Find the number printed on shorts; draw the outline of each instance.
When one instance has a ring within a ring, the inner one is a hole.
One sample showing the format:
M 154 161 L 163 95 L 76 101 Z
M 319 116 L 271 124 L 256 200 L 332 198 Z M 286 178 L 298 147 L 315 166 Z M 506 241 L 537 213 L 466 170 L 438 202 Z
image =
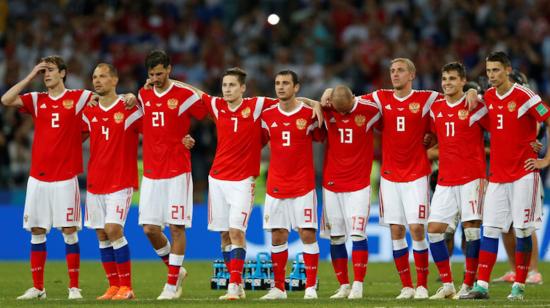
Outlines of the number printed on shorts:
M 66 219 L 67 222 L 71 222 L 75 221 L 74 208 L 67 208 Z
M 357 216 L 353 216 L 352 219 L 352 229 L 358 231 L 364 231 L 365 229 L 365 217 Z
M 426 205 L 421 204 L 419 205 L 418 218 L 421 219 L 426 219 L 427 214 L 426 211 Z
M 117 204 L 116 211 L 119 215 L 120 216 L 120 220 L 122 220 L 124 216 L 124 212 L 125 208 L 123 207 L 121 207 L 118 205 Z
M 174 219 L 184 219 L 184 206 L 182 205 L 172 205 L 171 218 Z
M 240 213 L 244 216 L 244 217 L 242 225 L 245 226 L 246 226 L 248 217 L 248 213 L 243 211 L 243 212 Z
M 469 203 L 472 209 L 472 213 L 475 214 L 476 214 L 477 211 L 477 214 L 480 214 L 479 207 L 478 209 L 477 202 L 478 204 L 477 200 L 470 200 Z
M 304 214 L 305 220 L 303 220 L 307 223 L 309 223 L 313 221 L 312 209 L 304 209 Z

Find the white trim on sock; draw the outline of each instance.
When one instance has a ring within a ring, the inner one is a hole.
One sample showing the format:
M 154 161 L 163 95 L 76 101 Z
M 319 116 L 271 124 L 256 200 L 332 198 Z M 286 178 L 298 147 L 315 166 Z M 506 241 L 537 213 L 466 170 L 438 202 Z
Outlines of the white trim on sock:
M 123 247 L 128 244 L 128 243 L 125 237 L 123 235 L 122 237 L 112 242 L 113 249 L 119 249 Z
M 445 233 L 428 233 L 428 238 L 430 243 L 437 243 L 445 240 Z M 414 241 L 413 244 L 414 246 Z
M 319 247 L 318 242 L 315 242 L 311 244 L 303 244 L 303 252 L 309 254 L 319 254 Z
M 72 245 L 78 243 L 78 237 L 77 232 L 74 232 L 70 234 L 61 233 L 63 234 L 64 242 L 69 245 Z
M 466 241 L 473 241 L 478 240 L 481 238 L 481 234 L 479 226 L 478 228 L 466 228 L 464 229 L 464 233 Z
M 39 234 L 37 235 L 31 234 L 31 244 L 41 244 L 46 242 L 46 234 Z
M 183 263 L 184 259 L 184 255 L 178 255 L 171 253 L 170 252 L 169 259 L 169 265 L 177 266 L 181 266 Z
M 428 249 L 428 245 L 426 240 L 425 239 L 420 241 L 415 241 L 413 240 L 412 244 L 413 250 L 420 251 Z
M 112 243 L 108 240 L 104 241 L 99 241 L 99 248 L 102 249 L 110 247 L 112 247 Z
M 168 240 L 166 246 L 154 251 L 156 252 L 158 256 L 162 257 L 167 255 L 169 254 L 171 250 L 171 246 L 169 241 Z
M 408 245 L 405 239 L 406 238 L 402 238 L 404 239 L 392 240 L 392 249 L 395 251 L 403 249 L 408 248 Z
M 277 245 L 272 245 L 271 248 L 271 252 L 274 253 L 278 253 L 282 252 L 286 250 L 288 250 L 288 242 L 283 243 L 285 244 Z

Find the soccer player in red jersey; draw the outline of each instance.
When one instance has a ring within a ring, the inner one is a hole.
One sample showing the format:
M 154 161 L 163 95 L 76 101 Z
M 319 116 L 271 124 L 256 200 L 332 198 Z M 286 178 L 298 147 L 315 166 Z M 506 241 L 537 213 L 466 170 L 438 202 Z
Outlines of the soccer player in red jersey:
M 76 174 L 82 173 L 82 145 L 81 126 L 82 112 L 87 102 L 92 97 L 92 92 L 85 90 L 66 90 L 64 83 L 67 73 L 67 68 L 62 58 L 58 56 L 49 56 L 42 59 L 24 79 L 9 89 L 2 97 L 2 104 L 19 108 L 21 112 L 31 114 L 35 124 L 35 135 L 33 139 L 31 169 L 27 187 L 23 227 L 31 232 L 31 269 L 33 280 L 33 286 L 17 299 L 42 299 L 46 297 L 44 286 L 44 268 L 46 260 L 46 235 L 52 226 L 61 229 L 65 243 L 67 264 L 70 281 L 68 299 L 82 299 L 79 286 L 80 250 L 77 233 L 82 227 L 81 219 L 80 196 Z M 43 80 L 48 92 L 32 92 L 22 95 L 18 95 L 38 74 L 43 74 Z
M 486 91 L 484 97 L 490 121 L 489 131 L 491 135 L 489 182 L 484 202 L 483 224 L 484 226 L 479 258 L 478 279 L 473 289 L 467 294 L 460 297 L 462 299 L 487 299 L 491 272 L 496 261 L 500 233 L 507 232 L 513 222 L 516 238 L 515 266 L 516 270 L 515 281 L 508 299 L 521 301 L 524 297 L 526 276 L 528 272 L 532 247 L 531 235 L 536 228 L 536 221 L 541 215 L 541 198 L 539 170 L 550 165 L 550 149 L 543 159 L 538 159 L 530 144 L 536 139 L 538 122 L 550 123 L 550 111 L 537 94 L 525 87 L 511 82 L 507 75 L 511 72 L 511 61 L 504 52 L 493 52 L 486 59 L 486 72 L 492 87 Z
M 285 270 L 288 257 L 288 238 L 290 229 L 297 230 L 304 245 L 304 258 L 306 277 L 306 284 L 305 299 L 317 299 L 316 287 L 317 271 L 319 256 L 319 248 L 316 237 L 317 223 L 317 208 L 313 162 L 312 141 L 323 139 L 323 132 L 318 126 L 318 122 L 312 119 L 313 109 L 295 98 L 300 87 L 298 77 L 295 72 L 288 70 L 277 73 L 275 80 L 275 90 L 280 102 L 262 112 L 262 126 L 264 130 L 264 137 L 270 140 L 271 157 L 268 171 L 267 190 L 264 213 L 264 228 L 272 233 L 272 257 L 274 277 L 274 287 L 260 299 L 267 300 L 283 299 L 287 297 L 285 289 Z
M 131 202 L 133 191 L 138 188 L 137 155 L 141 125 L 142 111 L 135 107 L 127 109 L 122 99 L 116 92 L 116 86 L 118 82 L 118 74 L 116 70 L 111 64 L 101 63 L 95 69 L 93 75 L 93 85 L 96 92 L 99 96 L 99 105 L 86 107 L 83 113 L 84 131 L 88 132 L 90 137 L 90 158 L 88 167 L 85 226 L 95 229 L 98 238 L 102 263 L 110 285 L 106 292 L 96 299 L 103 300 L 123 300 L 135 298 L 132 288 L 131 279 L 130 252 L 127 240 L 124 236 L 123 229 Z
M 330 298 L 344 298 L 355 299 L 363 297 L 363 284 L 368 261 L 368 246 L 366 232 L 370 208 L 370 178 L 373 156 L 373 132 L 372 127 L 381 116 L 378 107 L 374 102 L 366 100 L 360 97 L 354 97 L 350 89 L 344 86 L 336 86 L 332 92 L 330 100 L 331 107 L 325 108 L 324 113 L 324 122 L 327 129 L 327 141 L 323 172 L 323 218 L 321 224 L 321 236 L 331 240 L 331 255 L 333 267 L 340 285 L 339 290 Z M 348 255 L 345 244 L 349 236 L 353 242 L 352 251 L 352 261 L 354 273 L 354 284 L 350 287 L 348 275 Z
M 246 253 L 246 243 L 245 234 L 254 200 L 255 177 L 259 174 L 262 143 L 260 114 L 263 110 L 275 104 L 277 100 L 265 97 L 242 98 L 246 88 L 246 72 L 239 68 L 230 68 L 222 75 L 222 97 L 211 96 L 197 88 L 192 88 L 202 96 L 202 101 L 216 125 L 217 137 L 217 145 L 216 152 L 209 176 L 208 217 L 208 230 L 220 232 L 221 236 L 221 246 L 226 265 L 231 274 L 227 294 L 220 296 L 221 300 L 231 300 L 244 299 L 246 295 L 242 283 L 242 274 Z M 193 87 L 183 83 L 186 86 Z
M 202 119 L 207 112 L 200 102 L 200 97 L 190 89 L 177 84 L 168 79 L 171 71 L 170 59 L 164 51 L 154 50 L 146 57 L 145 64 L 148 71 L 149 82 L 154 85 L 150 88 L 142 88 L 138 95 L 143 111 L 143 152 L 144 170 L 139 205 L 139 221 L 156 252 L 163 260 L 168 267 L 168 278 L 163 290 L 158 299 L 163 301 L 181 297 L 181 282 L 187 273 L 182 266 L 185 250 L 185 228 L 191 227 L 193 206 L 193 192 L 191 172 L 190 152 L 181 141 L 190 129 L 191 117 Z M 173 242 L 171 244 L 161 231 L 168 224 Z
M 486 176 L 486 168 L 483 129 L 488 127 L 487 109 L 484 104 L 480 104 L 469 112 L 463 87 L 466 83 L 466 72 L 464 66 L 457 62 L 451 62 L 443 66 L 441 84 L 445 97 L 434 102 L 430 108 L 431 126 L 438 140 L 439 152 L 439 167 L 438 180 L 432 200 L 428 223 L 428 236 L 430 244 L 430 251 L 438 269 L 443 286 L 430 299 L 456 298 L 467 293 L 473 286 L 477 267 L 480 243 L 480 229 L 482 213 L 482 205 Z M 463 225 L 466 242 L 465 253 L 466 261 L 464 282 L 457 295 L 453 282 L 448 250 L 445 243 L 445 231 L 449 225 L 454 225 L 454 220 L 458 213 Z

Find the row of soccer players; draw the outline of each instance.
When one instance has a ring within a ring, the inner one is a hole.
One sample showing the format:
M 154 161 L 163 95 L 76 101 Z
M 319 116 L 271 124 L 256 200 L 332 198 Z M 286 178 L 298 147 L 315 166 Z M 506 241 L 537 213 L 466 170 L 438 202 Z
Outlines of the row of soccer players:
M 486 296 L 488 276 L 495 260 L 499 230 L 508 228 L 512 219 L 517 232 L 519 253 L 530 254 L 528 243 L 540 203 L 536 203 L 538 173 L 532 171 L 547 166 L 548 158 L 536 161 L 525 140 L 534 141 L 531 130 L 536 130 L 536 122 L 548 119 L 547 109 L 531 91 L 506 81 L 510 63 L 503 53 L 491 54 L 487 60 L 487 72 L 493 87 L 485 95 L 486 104 L 476 104 L 477 92 L 469 93 L 467 106 L 462 89 L 465 77 L 464 68 L 455 62 L 444 67 L 442 84 L 445 97 L 435 92 L 412 90 L 415 68 L 410 60 L 401 58 L 392 60 L 390 72 L 394 89 L 377 91 L 356 99 L 345 86 L 327 90 L 323 96 L 323 112 L 315 101 L 295 98 L 300 86 L 295 73 L 286 70 L 276 75 L 275 86 L 278 100 L 262 97 L 244 98 L 246 73 L 238 69 L 227 70 L 222 79 L 223 97 L 212 97 L 196 88 L 169 79 L 170 60 L 163 51 L 153 51 L 146 60 L 150 84 L 139 91 L 139 107 L 127 108 L 115 91 L 117 72 L 110 64 L 99 64 L 92 79 L 100 103 L 85 107 L 92 94 L 84 90 L 65 90 L 66 67 L 59 57 L 44 58 L 25 79 L 10 89 L 2 98 L 3 104 L 19 107 L 33 116 L 36 125 L 31 169 L 25 205 L 24 227 L 31 230 L 31 264 L 34 286 L 22 295 L 22 299 L 46 297 L 43 282 L 46 234 L 51 226 L 62 228 L 65 239 L 70 280 L 69 298 L 81 298 L 78 286 L 78 240 L 76 233 L 81 223 L 76 175 L 82 170 L 80 125 L 83 119 L 90 134 L 92 155 L 89 163 L 86 225 L 97 230 L 103 264 L 111 286 L 100 299 L 128 299 L 134 297 L 131 285 L 128 246 L 122 231 L 133 189 L 137 188 L 136 154 L 138 132 L 143 134 L 144 175 L 141 189 L 139 222 L 158 254 L 168 266 L 168 278 L 159 300 L 180 297 L 185 243 L 185 227 L 191 227 L 192 207 L 192 184 L 188 149 L 182 142 L 188 131 L 191 116 L 201 119 L 208 112 L 217 125 L 218 145 L 209 180 L 209 230 L 221 232 L 222 250 L 231 275 L 228 291 L 221 299 L 244 299 L 241 277 L 245 254 L 245 232 L 253 200 L 254 177 L 258 175 L 260 149 L 269 139 L 271 152 L 264 222 L 264 228 L 272 232 L 272 257 L 276 284 L 263 299 L 286 299 L 284 288 L 288 232 L 297 229 L 304 244 L 307 284 L 304 298 L 317 298 L 315 287 L 319 250 L 316 239 L 317 213 L 311 144 L 313 140 L 327 139 L 323 185 L 324 207 L 322 234 L 331 238 L 331 256 L 341 287 L 333 297 L 361 298 L 368 257 L 365 229 L 368 218 L 372 156 L 372 127 L 376 124 L 382 132 L 383 154 L 381 189 L 381 218 L 391 229 L 395 261 L 403 284 L 399 298 L 427 298 L 428 257 L 424 226 L 430 214 L 428 230 L 432 251 L 445 285 L 434 297 L 449 297 L 455 294 L 442 235 L 451 213 L 461 212 L 467 239 L 467 278 L 459 293 L 472 297 Z M 471 290 L 476 269 L 480 238 L 479 229 L 485 172 L 481 136 L 482 126 L 491 132 L 491 172 L 485 212 L 485 228 L 478 285 Z M 425 147 L 434 141 L 425 134 L 435 131 L 440 147 L 440 176 L 431 211 L 429 207 L 427 177 L 430 171 Z M 412 288 L 407 245 L 404 239 L 406 224 L 410 227 L 418 279 L 417 289 Z M 49 93 L 19 94 L 40 71 L 45 71 L 44 81 Z M 354 284 L 350 286 L 347 273 L 347 253 L 344 243 L 349 236 L 353 242 Z M 518 258 L 518 274 L 511 295 L 523 297 L 522 258 Z M 169 224 L 172 244 L 160 231 Z M 517 144 L 513 152 L 504 151 L 504 144 Z M 325 131 L 313 120 L 316 112 L 318 122 L 324 117 Z

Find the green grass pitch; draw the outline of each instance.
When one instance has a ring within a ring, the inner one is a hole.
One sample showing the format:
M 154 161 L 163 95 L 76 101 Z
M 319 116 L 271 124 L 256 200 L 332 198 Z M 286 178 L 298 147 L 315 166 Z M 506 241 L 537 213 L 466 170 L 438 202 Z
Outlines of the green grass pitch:
M 0 307 L 73 307 L 77 306 L 130 307 L 150 307 L 179 306 L 210 307 L 224 305 L 244 305 L 254 307 L 288 306 L 297 307 L 305 306 L 316 307 L 347 307 L 368 306 L 381 307 L 398 306 L 402 307 L 511 306 L 539 307 L 550 306 L 550 289 L 549 285 L 526 286 L 526 300 L 522 302 L 511 302 L 505 299 L 510 290 L 510 284 L 492 284 L 490 291 L 491 301 L 455 301 L 451 300 L 439 301 L 428 300 L 416 301 L 398 301 L 394 299 L 400 288 L 398 277 L 393 263 L 375 263 L 369 264 L 364 290 L 364 300 L 330 300 L 329 296 L 333 294 L 338 285 L 329 262 L 321 262 L 319 273 L 320 287 L 318 300 L 308 301 L 302 300 L 303 292 L 289 292 L 289 300 L 265 303 L 257 299 L 266 291 L 247 291 L 247 299 L 243 301 L 223 302 L 216 299 L 224 292 L 211 290 L 209 284 L 209 279 L 212 274 L 211 262 L 184 262 L 189 274 L 184 283 L 184 291 L 181 299 L 169 302 L 154 300 L 160 293 L 166 277 L 166 268 L 160 261 L 136 262 L 132 263 L 134 288 L 137 298 L 128 302 L 99 302 L 94 299 L 105 290 L 107 284 L 100 262 L 82 262 L 80 280 L 83 295 L 85 299 L 76 302 L 67 300 L 67 278 L 65 262 L 50 262 L 46 263 L 45 282 L 48 298 L 42 301 L 18 301 L 14 299 L 31 286 L 31 276 L 27 262 L 0 262 Z M 431 296 L 440 285 L 434 281 L 438 273 L 432 263 L 430 270 L 429 292 Z M 456 288 L 460 287 L 462 264 L 454 263 L 453 268 Z M 539 267 L 545 278 L 550 278 L 550 263 L 541 263 Z M 500 263 L 495 266 L 494 274 L 499 275 L 505 271 L 506 264 Z

